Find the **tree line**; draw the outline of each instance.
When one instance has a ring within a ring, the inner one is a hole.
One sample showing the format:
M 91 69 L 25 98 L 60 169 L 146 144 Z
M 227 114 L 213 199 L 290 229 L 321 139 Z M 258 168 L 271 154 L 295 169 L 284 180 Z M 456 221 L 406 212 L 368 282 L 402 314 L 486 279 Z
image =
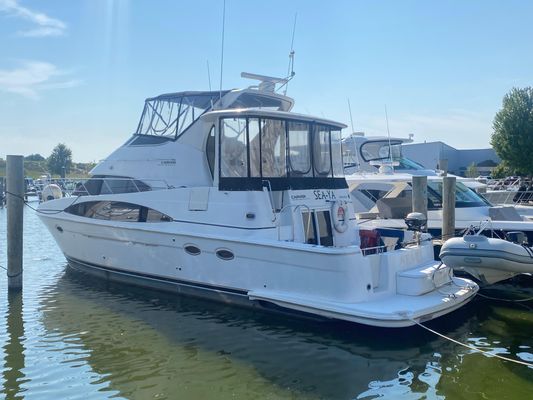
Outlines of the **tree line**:
M 514 88 L 504 96 L 501 109 L 496 113 L 493 123 L 493 133 L 491 139 L 491 144 L 502 161 L 493 171 L 493 177 L 499 178 L 514 175 L 533 177 L 533 87 L 527 87 L 525 88 Z

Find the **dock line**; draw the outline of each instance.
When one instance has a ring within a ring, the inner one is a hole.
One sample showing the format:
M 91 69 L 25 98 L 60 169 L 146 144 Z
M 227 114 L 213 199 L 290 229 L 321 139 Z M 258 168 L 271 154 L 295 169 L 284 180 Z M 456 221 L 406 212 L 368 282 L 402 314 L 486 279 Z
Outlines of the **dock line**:
M 464 343 L 449 337 L 434 330 L 430 328 L 415 320 L 408 316 L 407 312 L 398 312 L 399 315 L 411 321 L 422 328 L 440 337 L 459 345 L 480 353 L 488 357 L 495 357 L 500 359 L 506 361 L 526 366 L 533 369 L 533 363 L 531 363 L 524 361 L 513 359 L 486 351 L 479 348 L 475 346 Z
M 23 201 L 24 205 L 36 212 L 39 213 L 49 215 L 58 214 L 64 211 L 64 210 L 51 211 L 47 211 L 39 210 L 30 205 L 24 198 L 24 197 L 18 195 L 10 192 L 6 190 L 5 193 L 20 199 Z M 76 196 L 72 202 L 69 206 L 69 207 L 76 203 L 76 201 L 82 196 Z
M 517 303 L 524 302 L 533 301 L 533 297 L 526 298 L 522 299 L 511 299 L 499 298 L 485 295 L 478 292 L 477 295 L 484 298 L 492 300 L 508 302 L 512 302 Z

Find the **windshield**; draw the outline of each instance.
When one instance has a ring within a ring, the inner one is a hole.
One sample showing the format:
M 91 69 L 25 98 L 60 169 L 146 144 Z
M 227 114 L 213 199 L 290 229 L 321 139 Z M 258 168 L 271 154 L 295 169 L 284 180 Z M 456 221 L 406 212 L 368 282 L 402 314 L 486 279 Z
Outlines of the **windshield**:
M 399 159 L 393 161 L 398 161 L 399 165 L 394 167 L 395 170 L 421 170 L 426 169 L 420 164 L 419 164 L 413 160 L 412 160 L 408 158 L 402 157 Z
M 204 113 L 209 110 L 212 106 L 220 98 L 221 92 L 187 92 L 180 94 L 175 94 L 163 95 L 146 100 L 143 112 L 135 135 L 150 135 L 171 138 L 177 137 L 182 133 Z M 222 91 L 222 96 L 226 93 Z
M 398 161 L 401 157 L 401 141 L 395 140 L 391 140 L 389 145 L 389 140 L 384 140 L 382 141 L 368 141 L 364 143 L 360 146 L 360 152 L 362 157 L 364 161 L 368 162 L 373 161 L 390 160 L 391 156 L 389 151 L 392 150 L 392 157 L 393 161 Z
M 456 197 L 455 195 L 456 208 L 478 207 L 487 206 L 491 205 L 483 198 L 460 182 L 456 182 Z M 428 180 L 428 209 L 433 210 L 442 208 L 442 191 L 443 181 Z

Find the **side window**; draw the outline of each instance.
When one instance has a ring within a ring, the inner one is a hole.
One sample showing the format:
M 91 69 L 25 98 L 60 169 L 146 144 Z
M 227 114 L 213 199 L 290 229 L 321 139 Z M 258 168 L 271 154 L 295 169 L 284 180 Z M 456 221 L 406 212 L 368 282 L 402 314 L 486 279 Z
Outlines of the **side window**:
M 250 157 L 250 177 L 261 177 L 261 158 L 260 125 L 258 118 L 248 118 L 248 134 Z
M 134 204 L 121 202 L 100 201 L 102 202 L 93 201 L 75 204 L 67 208 L 64 212 L 83 217 L 104 220 L 108 220 L 124 222 L 171 222 L 172 218 L 158 211 Z
M 321 125 L 316 125 L 316 128 L 314 138 L 314 164 L 315 176 L 320 177 L 329 177 L 331 168 L 330 147 L 330 133 L 329 128 Z
M 309 140 L 309 123 L 293 122 L 288 122 L 289 155 L 290 172 L 292 176 L 312 176 L 311 167 L 311 150 Z
M 221 124 L 222 129 L 221 136 L 221 153 L 220 157 L 221 167 L 221 177 L 248 177 L 247 147 L 246 118 L 224 118 Z
M 262 177 L 286 177 L 286 140 L 285 121 L 269 119 L 262 120 L 261 133 L 261 157 Z
M 344 177 L 343 160 L 342 144 L 341 131 L 339 130 L 331 130 L 331 149 L 333 169 L 333 177 Z
M 207 140 L 206 145 L 206 155 L 210 171 L 212 178 L 214 177 L 214 173 L 215 153 L 215 126 L 213 125 L 210 130 Z

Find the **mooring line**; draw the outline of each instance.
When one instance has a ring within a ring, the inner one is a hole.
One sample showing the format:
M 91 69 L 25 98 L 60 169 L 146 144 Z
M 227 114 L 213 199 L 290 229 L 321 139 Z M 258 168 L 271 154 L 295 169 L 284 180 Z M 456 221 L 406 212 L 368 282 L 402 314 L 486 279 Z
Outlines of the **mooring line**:
M 533 297 L 526 298 L 522 299 L 508 299 L 493 297 L 482 294 L 478 292 L 477 295 L 487 299 L 501 301 L 508 302 L 512 302 L 517 303 L 524 302 L 533 301 Z
M 24 197 L 8 191 L 6 189 L 5 193 L 10 195 L 23 201 L 24 205 L 36 212 L 39 213 L 48 215 L 52 215 L 61 213 L 65 210 L 47 210 L 49 211 L 41 210 L 37 209 L 30 205 L 28 201 L 26 201 Z M 77 201 L 81 196 L 76 196 L 73 201 L 67 208 L 75 204 Z
M 411 321 L 422 328 L 440 337 L 450 341 L 456 344 L 480 353 L 488 357 L 495 357 L 500 359 L 506 361 L 526 366 L 533 369 L 533 363 L 531 363 L 506 357 L 483 350 L 475 346 L 464 343 L 449 337 L 436 331 L 409 317 L 406 312 L 399 312 L 398 314 L 407 319 Z

